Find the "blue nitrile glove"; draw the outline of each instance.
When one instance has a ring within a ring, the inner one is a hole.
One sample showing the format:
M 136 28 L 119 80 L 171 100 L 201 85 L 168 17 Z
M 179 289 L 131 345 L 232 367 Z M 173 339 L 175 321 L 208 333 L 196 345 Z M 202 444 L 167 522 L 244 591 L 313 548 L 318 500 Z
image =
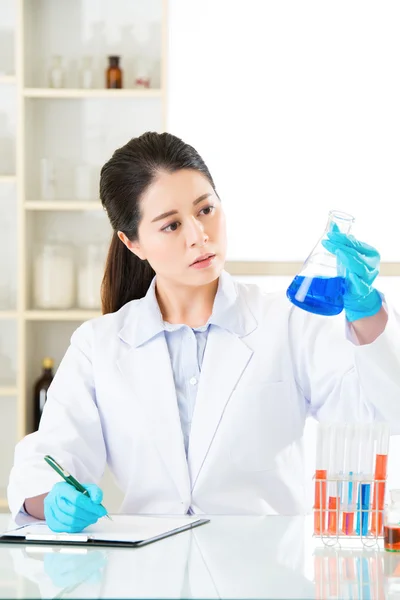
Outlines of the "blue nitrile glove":
M 65 482 L 61 482 L 54 485 L 50 492 L 44 499 L 44 514 L 46 522 L 50 529 L 56 532 L 64 532 L 73 533 L 80 532 L 86 527 L 97 522 L 97 520 L 107 514 L 104 507 L 100 506 L 103 496 L 102 490 L 96 484 L 88 484 L 83 486 L 88 490 L 90 497 L 79 492 L 71 485 Z
M 340 233 L 336 227 L 331 231 L 327 233 L 328 240 L 322 240 L 323 246 L 337 257 L 340 275 L 340 267 L 344 268 L 345 278 L 345 286 L 343 297 L 346 319 L 351 322 L 366 317 L 374 315 L 380 310 L 382 303 L 381 295 L 372 285 L 379 272 L 380 256 L 377 250 L 368 244 L 358 241 L 353 235 Z

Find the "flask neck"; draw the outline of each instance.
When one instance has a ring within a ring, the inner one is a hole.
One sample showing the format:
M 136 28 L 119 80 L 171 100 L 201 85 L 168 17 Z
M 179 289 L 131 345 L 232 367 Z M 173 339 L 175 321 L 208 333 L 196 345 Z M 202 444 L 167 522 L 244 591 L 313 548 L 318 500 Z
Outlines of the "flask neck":
M 345 234 L 349 234 L 355 219 L 352 215 L 339 211 L 330 211 L 328 217 L 326 229 L 327 233 L 329 231 L 335 230 Z

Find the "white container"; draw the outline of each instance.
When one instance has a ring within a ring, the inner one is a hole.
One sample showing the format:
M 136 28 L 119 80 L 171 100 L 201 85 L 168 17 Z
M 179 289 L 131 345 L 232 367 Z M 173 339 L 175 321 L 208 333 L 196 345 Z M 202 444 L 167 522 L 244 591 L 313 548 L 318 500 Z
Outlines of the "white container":
M 88 244 L 83 247 L 80 254 L 78 269 L 78 304 L 79 308 L 97 310 L 101 308 L 101 296 L 100 289 L 104 273 L 105 259 L 105 249 L 103 245 L 99 244 Z
M 42 309 L 68 309 L 74 306 L 75 300 L 75 272 L 73 252 L 73 247 L 65 244 L 45 244 L 37 254 L 35 258 L 34 265 L 33 295 L 34 307 Z
M 56 195 L 55 184 L 55 165 L 54 160 L 47 158 L 40 158 L 40 196 L 42 200 L 54 200 Z
M 52 56 L 49 72 L 48 75 L 49 83 L 49 87 L 58 89 L 64 87 L 64 71 L 62 59 L 59 55 Z
M 80 87 L 84 89 L 91 89 L 93 86 L 93 79 L 92 56 L 83 56 L 81 60 L 80 75 L 79 80 L 80 78 Z

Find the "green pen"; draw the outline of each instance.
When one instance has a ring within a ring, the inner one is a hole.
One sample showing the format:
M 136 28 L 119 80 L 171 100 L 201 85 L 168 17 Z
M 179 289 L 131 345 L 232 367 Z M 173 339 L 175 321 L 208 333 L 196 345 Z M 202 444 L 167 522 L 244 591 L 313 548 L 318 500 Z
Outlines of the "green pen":
M 47 455 L 43 458 L 49 465 L 51 467 L 69 484 L 73 486 L 77 491 L 85 495 L 90 497 L 89 493 L 86 488 L 82 485 L 52 457 Z M 104 515 L 111 520 L 112 520 L 109 514 Z M 106 510 L 104 506 L 101 503 L 100 505 Z

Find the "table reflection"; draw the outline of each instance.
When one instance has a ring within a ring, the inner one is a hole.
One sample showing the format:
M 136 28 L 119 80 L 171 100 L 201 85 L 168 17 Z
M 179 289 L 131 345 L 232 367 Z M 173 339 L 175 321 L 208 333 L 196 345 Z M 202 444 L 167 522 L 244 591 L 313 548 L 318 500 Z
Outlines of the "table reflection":
M 60 598 L 125 598 L 130 597 L 155 598 L 314 598 L 314 583 L 304 576 L 304 518 L 297 517 L 211 517 L 211 523 L 137 549 L 105 548 L 93 549 L 20 545 L 11 547 L 3 544 L 0 548 L 1 554 L 8 553 L 12 556 L 15 574 L 27 583 L 21 595 L 25 597 Z

